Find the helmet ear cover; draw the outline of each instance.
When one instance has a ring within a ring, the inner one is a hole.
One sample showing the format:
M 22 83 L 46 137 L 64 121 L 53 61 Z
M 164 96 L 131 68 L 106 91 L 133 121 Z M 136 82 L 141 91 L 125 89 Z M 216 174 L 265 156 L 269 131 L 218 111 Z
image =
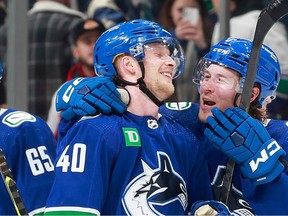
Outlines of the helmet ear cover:
M 244 84 L 250 56 L 252 46 L 252 42 L 248 40 L 236 38 L 228 38 L 221 41 L 217 44 L 210 48 L 210 52 L 206 54 L 203 58 L 205 60 L 200 60 L 196 66 L 194 72 L 193 79 L 193 83 L 200 84 L 201 74 L 211 63 L 220 65 L 221 66 L 229 68 L 239 73 L 241 77 L 240 84 L 241 93 L 244 85 Z M 258 104 L 261 108 L 269 99 L 273 100 L 276 96 L 276 90 L 278 85 L 280 81 L 280 65 L 277 57 L 275 53 L 266 45 L 262 45 L 260 53 L 255 82 L 259 84 L 261 91 L 258 102 Z

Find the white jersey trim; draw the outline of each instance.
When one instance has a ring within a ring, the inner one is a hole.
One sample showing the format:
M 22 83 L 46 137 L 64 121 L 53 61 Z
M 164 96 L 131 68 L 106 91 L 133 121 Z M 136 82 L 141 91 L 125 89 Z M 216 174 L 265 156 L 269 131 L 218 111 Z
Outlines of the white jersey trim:
M 45 214 L 46 212 L 61 211 L 71 211 L 80 212 L 91 213 L 96 215 L 100 215 L 100 212 L 98 210 L 90 208 L 77 207 L 71 206 L 67 206 L 63 207 L 49 207 L 45 209 Z

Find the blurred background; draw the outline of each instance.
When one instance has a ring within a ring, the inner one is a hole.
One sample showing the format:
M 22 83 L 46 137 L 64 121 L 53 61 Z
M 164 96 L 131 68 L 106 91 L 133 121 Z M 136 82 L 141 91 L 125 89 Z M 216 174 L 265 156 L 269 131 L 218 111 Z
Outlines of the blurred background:
M 211 45 L 228 36 L 253 39 L 255 27 L 260 12 L 271 0 L 33 0 L 0 0 L 0 60 L 4 67 L 3 81 L 0 86 L 0 101 L 1 107 L 9 107 L 31 112 L 47 120 L 51 102 L 53 95 L 60 85 L 66 81 L 69 69 L 79 61 L 73 54 L 74 43 L 70 40 L 78 23 L 86 19 L 92 19 L 101 24 L 106 29 L 122 21 L 139 18 L 156 21 L 178 38 L 185 52 L 186 64 L 184 73 L 174 81 L 176 86 L 176 92 L 168 101 L 185 101 L 198 102 L 198 90 L 191 80 L 194 67 L 200 58 L 210 49 Z M 288 18 L 284 17 L 270 30 L 263 42 L 271 47 L 276 53 L 279 59 L 281 67 L 281 81 L 277 91 L 277 97 L 268 108 L 270 118 L 283 119 L 288 119 L 288 95 L 288 56 L 286 52 L 288 48 L 287 32 Z

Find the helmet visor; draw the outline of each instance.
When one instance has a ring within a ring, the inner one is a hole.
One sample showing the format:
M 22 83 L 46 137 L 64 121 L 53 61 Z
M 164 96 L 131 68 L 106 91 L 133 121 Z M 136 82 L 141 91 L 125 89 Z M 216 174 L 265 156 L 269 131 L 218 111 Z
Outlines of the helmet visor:
M 240 84 L 242 81 L 240 74 L 222 64 L 216 63 L 203 58 L 202 58 L 196 66 L 193 75 L 192 81 L 196 84 L 200 86 L 205 84 L 206 85 L 213 85 L 213 87 L 218 88 L 225 90 L 231 90 L 233 89 L 240 94 L 242 89 Z
M 155 53 L 159 58 L 164 59 L 169 58 L 175 62 L 175 66 L 173 70 L 173 79 L 177 77 L 183 72 L 184 68 L 184 53 L 182 48 L 178 41 L 176 39 L 169 37 L 160 37 L 158 38 L 154 38 L 150 40 L 145 41 L 145 44 L 140 45 L 140 43 L 136 46 L 130 48 L 130 52 L 138 61 L 142 61 L 145 56 L 145 52 L 155 52 Z

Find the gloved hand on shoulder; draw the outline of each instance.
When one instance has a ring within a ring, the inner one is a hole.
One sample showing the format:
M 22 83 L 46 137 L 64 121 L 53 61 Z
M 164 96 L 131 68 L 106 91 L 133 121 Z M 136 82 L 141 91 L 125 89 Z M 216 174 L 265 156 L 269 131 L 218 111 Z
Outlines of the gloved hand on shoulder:
M 279 158 L 284 156 L 287 154 L 270 135 L 264 126 L 261 122 L 253 118 L 243 110 L 237 107 L 235 108 L 227 108 L 224 113 L 217 108 L 212 108 L 213 117 L 209 116 L 207 119 L 207 126 L 204 133 L 211 143 L 213 143 L 215 147 L 225 153 L 229 157 L 236 161 L 240 166 L 241 171 L 244 177 L 251 179 L 256 185 L 269 182 L 275 179 L 286 167 L 280 162 Z
M 127 105 L 130 99 L 129 94 L 124 88 L 117 88 L 114 83 L 110 78 L 106 77 L 100 77 L 84 78 L 76 78 L 63 84 L 60 88 L 57 93 L 56 102 L 56 110 L 61 112 L 62 117 L 66 120 L 70 120 L 81 117 L 87 115 L 95 115 L 100 113 L 107 114 L 115 113 L 117 114 L 121 114 L 127 109 Z

